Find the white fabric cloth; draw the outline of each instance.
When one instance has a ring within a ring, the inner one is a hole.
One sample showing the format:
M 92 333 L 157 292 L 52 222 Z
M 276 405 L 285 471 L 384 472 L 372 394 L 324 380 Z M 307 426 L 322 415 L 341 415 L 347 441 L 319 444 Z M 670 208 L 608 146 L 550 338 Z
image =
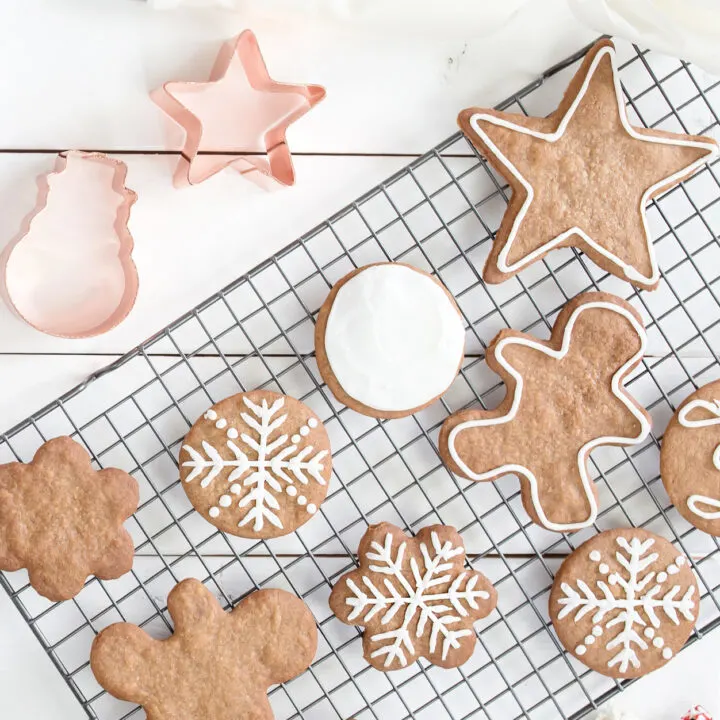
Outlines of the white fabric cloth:
M 487 36 L 502 27 L 529 2 L 538 3 L 544 0 L 509 0 L 480 2 L 475 0 L 147 0 L 152 7 L 164 9 L 186 6 L 260 12 L 266 16 L 296 14 L 310 15 L 319 19 L 370 23 L 387 29 L 397 27 L 407 31 L 429 30 L 434 33 L 461 34 L 467 37 Z M 713 73 L 720 74 L 720 0 L 566 0 L 581 21 L 601 33 L 616 35 L 667 54 L 690 60 Z

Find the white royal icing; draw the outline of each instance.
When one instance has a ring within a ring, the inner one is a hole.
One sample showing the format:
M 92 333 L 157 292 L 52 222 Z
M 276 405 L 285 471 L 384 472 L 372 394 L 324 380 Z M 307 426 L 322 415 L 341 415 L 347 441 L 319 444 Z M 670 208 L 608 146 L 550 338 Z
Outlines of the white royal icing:
M 626 307 L 607 302 L 590 302 L 579 306 L 574 310 L 565 327 L 561 347 L 558 351 L 529 338 L 512 336 L 504 338 L 495 347 L 494 355 L 497 361 L 515 380 L 515 392 L 509 413 L 501 417 L 472 420 L 455 426 L 448 436 L 448 448 L 450 455 L 466 477 L 475 480 L 486 480 L 503 473 L 515 473 L 526 478 L 530 486 L 533 507 L 543 526 L 550 530 L 561 532 L 573 531 L 593 525 L 597 517 L 598 509 L 586 465 L 587 459 L 594 448 L 605 444 L 620 445 L 634 445 L 643 441 L 650 432 L 650 424 L 643 412 L 635 406 L 620 384 L 627 371 L 643 356 L 647 341 L 644 327 Z M 641 342 L 640 349 L 612 377 L 612 391 L 640 423 L 640 432 L 633 438 L 608 436 L 595 438 L 582 446 L 578 453 L 578 468 L 590 511 L 587 519 L 581 522 L 564 524 L 551 522 L 547 517 L 540 502 L 537 479 L 530 469 L 517 464 L 507 464 L 484 473 L 474 473 L 458 454 L 455 444 L 458 434 L 470 428 L 491 426 L 511 422 L 516 416 L 521 403 L 524 384 L 522 375 L 510 365 L 503 355 L 503 349 L 509 345 L 522 345 L 538 350 L 555 359 L 562 359 L 568 352 L 574 324 L 581 313 L 588 309 L 605 309 L 620 314 L 631 323 Z
M 648 639 L 658 649 L 664 647 L 664 639 L 656 634 L 662 628 L 662 614 L 675 625 L 679 625 L 680 614 L 688 621 L 694 621 L 692 610 L 696 607 L 693 598 L 695 586 L 691 584 L 680 598 L 681 586 L 663 587 L 668 578 L 669 568 L 684 564 L 685 558 L 680 557 L 662 573 L 656 574 L 652 567 L 659 557 L 658 553 L 648 552 L 655 542 L 652 537 L 642 541 L 636 538 L 617 537 L 617 543 L 621 549 L 615 553 L 615 559 L 624 572 L 612 574 L 623 595 L 616 598 L 604 579 L 596 579 L 594 588 L 580 578 L 575 579 L 576 589 L 566 582 L 560 584 L 564 596 L 557 601 L 563 607 L 558 614 L 559 621 L 574 612 L 573 621 L 576 623 L 592 611 L 592 634 L 597 637 L 615 626 L 621 626 L 620 632 L 606 641 L 605 649 L 609 651 L 618 650 L 606 664 L 611 668 L 617 665 L 620 673 L 625 673 L 631 664 L 636 669 L 642 663 L 638 653 L 649 650 Z M 588 635 L 583 644 L 575 647 L 575 654 L 582 655 L 587 651 Z M 666 647 L 661 654 L 665 660 L 672 658 L 672 650 Z
M 281 493 L 285 482 L 285 492 L 302 506 L 308 502 L 304 495 L 297 496 L 296 482 L 306 486 L 312 481 L 325 485 L 323 460 L 328 454 L 327 449 L 316 452 L 312 444 L 299 448 L 300 437 L 295 435 L 288 445 L 288 434 L 274 435 L 287 421 L 287 413 L 280 414 L 285 402 L 284 398 L 278 398 L 270 407 L 264 398 L 259 406 L 243 395 L 243 401 L 249 412 L 240 413 L 242 420 L 252 433 L 239 433 L 240 444 L 233 441 L 239 434 L 234 428 L 228 429 L 226 446 L 234 456 L 229 459 L 223 457 L 218 449 L 205 440 L 201 442 L 205 455 L 188 445 L 182 447 L 192 458 L 181 465 L 193 469 L 184 482 L 190 483 L 205 473 L 200 483 L 202 488 L 208 487 L 224 468 L 234 468 L 227 479 L 230 492 L 237 496 L 242 492 L 241 484 L 234 482 L 252 470 L 242 481 L 242 487 L 252 489 L 238 500 L 237 507 L 249 508 L 237 526 L 241 527 L 252 522 L 255 532 L 262 530 L 266 520 L 281 530 L 283 525 L 276 511 L 281 508 L 274 494 Z M 213 506 L 207 511 L 211 518 L 219 517 L 222 508 L 231 507 L 233 500 L 230 495 L 224 494 L 218 500 L 219 507 Z M 214 410 L 210 410 L 203 416 L 220 428 L 227 428 L 228 420 L 219 417 Z M 251 461 L 246 451 L 251 451 L 258 458 Z M 311 515 L 317 511 L 315 506 L 306 508 Z
M 645 136 L 637 132 L 628 121 L 622 90 L 617 70 L 616 54 L 613 47 L 604 47 L 595 55 L 579 92 L 555 131 L 548 133 L 539 132 L 488 113 L 476 113 L 471 116 L 470 123 L 473 129 L 482 140 L 503 163 L 523 187 L 527 194 L 522 206 L 515 218 L 507 240 L 498 256 L 497 265 L 501 272 L 512 273 L 529 264 L 573 235 L 579 235 L 585 243 L 619 267 L 627 279 L 654 285 L 659 279 L 659 272 L 646 219 L 646 206 L 651 198 L 662 188 L 694 172 L 719 154 L 715 143 L 664 137 Z M 562 138 L 571 120 L 587 91 L 598 65 L 605 56 L 610 57 L 617 100 L 619 117 L 626 132 L 633 138 L 651 143 L 708 149 L 708 155 L 653 185 L 644 192 L 640 201 L 640 210 L 648 252 L 651 262 L 651 273 L 646 277 L 636 268 L 624 262 L 588 235 L 582 228 L 575 226 L 563 232 L 539 248 L 512 264 L 508 264 L 508 256 L 520 226 L 534 198 L 534 190 L 532 186 L 514 165 L 500 150 L 478 123 L 482 121 L 553 143 Z
M 379 411 L 408 411 L 426 404 L 445 392 L 457 374 L 464 350 L 464 327 L 460 314 L 442 287 L 428 275 L 401 264 L 388 263 L 365 268 L 345 283 L 337 293 L 328 317 L 324 341 L 325 352 L 331 369 L 344 391 L 355 400 Z
M 414 557 L 410 559 L 411 579 L 406 577 L 403 564 L 407 543 L 403 542 L 393 551 L 393 536 L 388 532 L 383 545 L 374 541 L 365 556 L 370 561 L 369 570 L 385 576 L 383 582 L 377 584 L 367 575 L 362 576 L 362 588 L 349 577 L 345 582 L 353 594 L 346 599 L 346 603 L 352 610 L 347 620 L 366 623 L 379 613 L 383 613 L 380 625 L 388 625 L 398 612 L 404 611 L 403 621 L 397 629 L 372 635 L 371 641 L 380 645 L 371 654 L 372 658 L 385 656 L 384 666 L 389 667 L 395 659 L 404 667 L 408 662 L 405 651 L 414 656 L 414 640 L 429 632 L 429 651 L 435 653 L 439 639 L 442 643 L 442 659 L 445 660 L 451 648 L 459 648 L 459 639 L 474 633 L 468 628 L 456 630 L 452 628 L 470 614 L 470 610 L 479 610 L 478 600 L 488 600 L 490 596 L 487 591 L 475 589 L 480 575 L 463 571 L 452 573 L 453 567 L 452 559 L 465 551 L 462 547 L 454 547 L 451 541 L 442 542 L 434 530 L 431 534 L 431 549 L 424 543 L 419 544 L 423 563 L 418 563 Z M 411 631 L 412 622 L 419 610 L 415 632 Z M 437 586 L 447 586 L 444 592 L 432 592 Z
M 685 428 L 699 428 L 720 425 L 720 401 L 716 400 L 712 402 L 700 399 L 696 399 L 683 406 L 678 414 L 678 423 Z M 698 494 L 693 494 L 688 497 L 687 503 L 689 510 L 703 519 L 714 520 L 720 518 L 720 499 Z M 710 413 L 713 417 L 697 420 L 693 420 L 688 417 L 695 409 L 701 409 Z M 712 461 L 716 469 L 720 470 L 720 444 L 718 444 L 713 452 Z M 716 509 L 711 511 L 703 510 L 701 505 Z

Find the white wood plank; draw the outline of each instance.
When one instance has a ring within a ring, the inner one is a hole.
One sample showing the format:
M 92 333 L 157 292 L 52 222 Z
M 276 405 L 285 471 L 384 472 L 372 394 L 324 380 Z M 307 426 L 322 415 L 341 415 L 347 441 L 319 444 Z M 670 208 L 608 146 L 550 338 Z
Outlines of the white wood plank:
M 246 27 L 256 30 L 272 75 L 281 80 L 318 83 L 327 86 L 328 99 L 290 129 L 288 137 L 294 151 L 331 152 L 422 152 L 454 131 L 457 112 L 469 104 L 494 104 L 537 77 L 538 73 L 596 37 L 596 32 L 579 25 L 563 0 L 539 0 L 527 4 L 504 30 L 482 38 L 483 22 L 446 34 L 432 31 L 399 33 L 351 23 L 323 22 L 319 14 L 289 14 L 287 18 L 269 17 L 263 3 L 247 4 L 242 13 L 202 12 L 160 12 L 131 0 L 25 0 L 21 3 L 0 3 L 0 66 L 7 68 L 0 78 L 0 91 L 6 111 L 0 117 L 0 148 L 62 148 L 137 149 L 166 147 L 167 139 L 162 115 L 150 100 L 147 93 L 168 80 L 206 80 L 220 44 Z

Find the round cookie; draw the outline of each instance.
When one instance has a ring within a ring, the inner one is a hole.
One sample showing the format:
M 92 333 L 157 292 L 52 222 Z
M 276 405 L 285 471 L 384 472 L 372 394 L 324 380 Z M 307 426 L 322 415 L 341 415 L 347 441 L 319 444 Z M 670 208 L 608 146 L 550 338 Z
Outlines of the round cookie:
M 313 516 L 326 496 L 331 473 L 330 441 L 324 426 L 310 408 L 294 398 L 269 391 L 258 390 L 232 396 L 211 407 L 191 428 L 183 443 L 180 454 L 180 475 L 183 487 L 195 509 L 216 527 L 230 534 L 248 538 L 273 538 L 291 533 Z
M 664 434 L 661 450 L 661 478 L 671 501 L 686 520 L 705 532 L 720 537 L 720 381 L 715 381 L 702 387 L 686 399 L 673 417 Z
M 549 614 L 558 637 L 568 651 L 590 668 L 604 675 L 618 679 L 639 677 L 664 665 L 681 649 L 694 628 L 699 608 L 699 592 L 694 573 L 687 558 L 666 540 L 643 529 L 626 528 L 603 532 L 587 541 L 566 558 L 556 574 L 549 601 Z
M 464 323 L 454 299 L 438 280 L 424 272 L 402 263 L 380 263 L 362 267 L 347 275 L 335 284 L 319 313 L 315 333 L 316 356 L 321 375 L 338 401 L 365 415 L 386 419 L 404 417 L 422 409 L 438 399 L 449 387 L 457 375 L 464 357 Z

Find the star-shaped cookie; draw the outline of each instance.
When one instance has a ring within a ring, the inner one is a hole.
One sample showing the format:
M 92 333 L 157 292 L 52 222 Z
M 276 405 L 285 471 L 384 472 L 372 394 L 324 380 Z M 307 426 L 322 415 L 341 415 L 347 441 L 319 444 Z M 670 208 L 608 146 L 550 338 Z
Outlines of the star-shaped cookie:
M 457 120 L 467 137 L 507 181 L 513 191 L 482 275 L 488 283 L 501 283 L 557 247 L 571 246 L 579 248 L 603 269 L 644 289 L 656 288 L 660 275 L 645 215 L 648 201 L 680 183 L 719 155 L 717 143 L 712 138 L 679 134 L 630 126 L 618 74 L 615 47 L 610 40 L 601 40 L 589 51 L 556 110 L 545 119 L 474 107 L 463 111 Z
M 200 183 L 227 167 L 231 167 L 254 180 L 269 179 L 284 185 L 294 185 L 295 178 L 292 160 L 285 136 L 288 126 L 300 118 L 325 97 L 325 89 L 316 85 L 289 84 L 277 82 L 270 77 L 254 34 L 247 30 L 221 49 L 208 82 L 168 82 L 152 94 L 153 99 L 166 114 L 185 131 L 185 143 L 174 179 L 177 186 Z
M 519 332 L 503 329 L 488 347 L 486 358 L 489 367 L 499 374 L 507 386 L 506 397 L 495 410 L 467 410 L 451 415 L 442 426 L 439 441 L 440 454 L 453 472 L 471 480 L 488 481 L 512 473 L 520 477 L 523 505 L 533 521 L 552 531 L 569 532 L 593 525 L 598 513 L 597 491 L 587 469 L 589 454 L 599 445 L 636 445 L 646 438 L 651 428 L 647 412 L 631 397 L 623 385 L 629 374 L 641 361 L 646 343 L 645 330 L 637 313 L 626 301 L 607 293 L 584 293 L 571 300 L 559 314 L 548 342 Z

